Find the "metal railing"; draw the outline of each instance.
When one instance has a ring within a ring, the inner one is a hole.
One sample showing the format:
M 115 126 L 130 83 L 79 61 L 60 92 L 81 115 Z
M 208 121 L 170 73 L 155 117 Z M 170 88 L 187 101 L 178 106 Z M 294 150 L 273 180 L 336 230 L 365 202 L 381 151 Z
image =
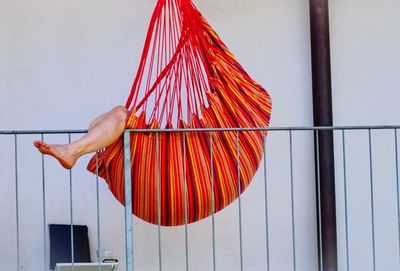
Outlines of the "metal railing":
M 27 135 L 40 135 L 40 139 L 43 141 L 45 135 L 67 135 L 68 138 L 66 143 L 71 143 L 71 135 L 74 134 L 81 135 L 85 134 L 88 130 L 48 130 L 44 131 L 32 130 L 27 130 L 23 131 L 0 131 L 0 136 L 13 136 L 14 146 L 13 145 L 14 159 L 15 187 L 15 218 L 16 240 L 16 265 L 15 270 L 30 270 L 32 268 L 21 263 L 21 251 L 20 216 L 20 198 L 19 194 L 20 188 L 20 179 L 19 175 L 20 171 L 19 166 L 19 147 L 18 140 L 20 136 Z M 43 266 L 44 270 L 49 270 L 49 248 L 48 244 L 47 215 L 46 209 L 47 205 L 46 194 L 47 194 L 46 183 L 45 156 L 40 154 L 41 160 L 42 209 L 42 214 L 43 254 Z M 69 188 L 68 194 L 69 198 L 69 218 L 71 229 L 70 233 L 71 245 L 72 270 L 75 270 L 74 249 L 74 232 L 73 228 L 74 222 L 73 182 L 72 170 L 68 170 Z M 97 246 L 98 252 L 101 248 L 100 235 L 100 220 L 99 197 L 99 181 L 98 174 L 96 174 L 96 194 L 97 198 L 96 204 Z M 103 269 L 99 258 L 98 258 L 98 270 Z M 96 156 L 96 173 L 98 168 L 97 161 L 97 153 Z M 6 219 L 2 215 L 3 219 L 2 224 Z M 2 228 L 0 226 L 0 231 L 4 232 Z M 12 270 L 14 269 L 7 268 L 7 270 Z M 4 265 L 4 259 L 1 259 Z M 5 153 L 1 154 L 5 157 Z
M 321 131 L 332 131 L 335 141 L 336 192 L 337 204 L 338 248 L 339 270 L 360 270 L 359 268 L 378 270 L 395 270 L 400 268 L 400 221 L 398 132 L 400 126 L 339 126 L 335 127 L 289 127 L 209 129 L 155 129 L 151 130 L 133 129 L 124 131 L 124 155 L 125 165 L 129 165 L 130 153 L 130 133 L 156 133 L 156 144 L 159 144 L 159 133 L 210 133 L 210 151 L 212 160 L 212 133 L 223 132 L 232 132 L 236 134 L 237 157 L 240 158 L 239 133 L 246 131 L 257 131 L 268 132 L 268 138 L 264 143 L 265 149 L 261 166 L 262 175 L 257 177 L 263 185 L 263 198 L 258 201 L 263 203 L 263 232 L 251 233 L 260 236 L 264 236 L 264 255 L 258 268 L 262 265 L 264 270 L 309 270 L 310 265 L 317 270 L 322 270 L 322 263 L 314 257 L 303 257 L 304 253 L 298 246 L 304 244 L 301 233 L 307 228 L 298 228 L 305 223 L 299 215 L 302 210 L 301 195 L 296 189 L 299 184 L 296 179 L 300 170 L 313 171 L 317 158 L 313 158 L 313 144 L 309 141 Z M 272 208 L 278 208 L 271 202 L 270 185 L 274 178 L 279 178 L 283 174 L 288 174 L 288 193 L 290 218 L 286 220 L 290 243 L 285 246 L 286 256 L 278 257 L 274 250 L 275 243 L 271 243 L 271 231 L 277 232 L 277 228 L 271 228 L 271 224 L 277 219 L 276 213 L 271 213 Z M 87 130 L 72 130 L 54 131 L 0 131 L 0 143 L 3 136 L 13 137 L 15 193 L 15 224 L 16 228 L 15 269 L 8 270 L 24 270 L 21 260 L 21 240 L 20 223 L 20 165 L 19 138 L 28 135 L 39 135 L 43 140 L 45 135 L 60 134 L 69 136 L 67 142 L 71 142 L 71 135 L 85 134 Z M 131 167 L 125 167 L 125 197 L 126 201 L 125 214 L 125 262 L 127 271 L 144 269 L 134 255 L 138 253 L 139 248 L 135 247 L 134 226 L 137 222 L 132 217 L 132 204 Z M 238 244 L 229 248 L 238 252 L 237 270 L 257 270 L 246 266 L 246 256 L 252 253 L 245 245 L 247 236 L 243 228 L 243 215 L 247 215 L 242 206 L 248 199 L 239 194 L 237 207 Z M 49 252 L 47 236 L 46 195 L 46 172 L 45 159 L 41 155 L 42 197 L 43 265 L 44 270 L 48 270 Z M 213 270 L 225 270 L 220 263 L 226 263 L 230 260 L 221 259 L 218 252 L 218 222 L 215 218 L 224 214 L 214 215 L 214 206 L 213 213 L 209 221 L 211 234 L 210 247 L 211 252 L 210 265 Z M 189 224 L 184 223 L 184 243 L 183 270 L 197 270 L 196 261 L 191 261 Z M 295 151 L 302 144 L 295 144 L 300 133 L 308 139 L 307 149 L 300 152 L 301 156 L 308 155 L 314 161 L 307 168 L 299 169 L 297 165 L 301 159 Z M 164 264 L 166 260 L 162 246 L 163 236 L 163 227 L 158 223 L 157 228 L 157 270 L 169 270 Z M 74 238 L 73 234 L 74 212 L 78 212 L 74 207 L 73 186 L 73 173 L 69 170 L 69 218 L 71 226 L 71 243 Z M 99 179 L 96 173 L 96 204 L 97 250 L 102 249 L 99 198 Z M 285 160 L 288 167 L 273 164 L 274 157 L 268 157 L 273 147 L 271 140 L 278 140 L 277 145 L 287 152 L 282 159 L 277 156 L 283 153 L 278 147 L 273 153 L 280 159 Z M 314 212 L 314 235 L 321 234 L 317 227 L 320 215 L 318 208 L 319 196 L 316 192 L 315 206 L 306 206 L 310 212 Z M 392 184 L 390 192 L 383 190 L 379 183 L 384 181 Z M 318 244 L 315 242 L 309 246 L 315 249 L 320 259 L 321 251 L 317 251 Z M 311 180 L 315 185 L 314 190 L 318 191 L 319 180 L 316 178 Z M 279 166 L 279 173 L 268 177 L 269 172 L 275 169 Z M 353 191 L 368 192 L 368 197 L 358 195 Z M 288 264 L 284 265 L 275 259 L 287 259 Z M 382 194 L 391 199 L 386 202 L 382 199 Z M 378 154 L 382 149 L 389 150 L 383 155 Z M 367 163 L 360 165 L 362 159 L 367 159 Z M 383 248 L 391 239 L 391 246 Z M 361 261 L 365 257 L 369 257 L 370 261 Z M 384 140 L 376 140 L 379 136 L 383 136 Z M 363 183 L 366 175 L 369 183 Z M 393 220 L 397 223 L 395 233 Z M 391 213 L 384 213 L 383 210 L 391 210 Z M 71 255 L 75 254 L 71 245 Z M 390 227 L 381 225 L 386 222 Z M 237 186 L 240 192 L 240 180 Z M 392 245 L 395 238 L 397 245 Z M 367 224 L 365 217 L 369 217 Z M 359 171 L 363 176 L 359 177 Z

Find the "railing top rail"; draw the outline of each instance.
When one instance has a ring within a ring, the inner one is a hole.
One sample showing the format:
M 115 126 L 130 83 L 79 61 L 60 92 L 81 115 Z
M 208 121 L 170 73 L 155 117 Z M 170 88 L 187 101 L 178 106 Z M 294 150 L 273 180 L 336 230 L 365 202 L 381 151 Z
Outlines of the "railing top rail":
M 244 131 L 312 131 L 335 130 L 371 130 L 394 129 L 400 129 L 400 125 L 367 125 L 363 126 L 298 126 L 276 127 L 259 127 L 237 128 L 182 128 L 164 129 L 166 128 L 158 129 L 126 129 L 125 132 L 135 132 L 133 133 L 142 132 L 150 133 L 161 132 L 209 132 Z M 46 134 L 83 134 L 89 131 L 86 129 L 80 129 L 76 130 L 10 130 L 6 130 L 0 131 L 0 135 L 12 135 L 19 134 L 23 135 Z
M 163 129 L 126 129 L 125 132 L 187 132 L 215 132 L 238 131 L 310 131 L 333 130 L 355 130 L 392 129 L 400 129 L 400 125 L 376 125 L 374 126 L 313 126 L 298 126 L 276 127 L 259 127 L 237 128 L 185 128 Z
M 88 130 L 86 129 L 82 129 L 80 130 L 7 130 L 9 131 L 5 130 L 4 131 L 0 130 L 0 135 L 10 135 L 19 134 L 23 135 L 46 134 L 83 134 L 88 132 Z

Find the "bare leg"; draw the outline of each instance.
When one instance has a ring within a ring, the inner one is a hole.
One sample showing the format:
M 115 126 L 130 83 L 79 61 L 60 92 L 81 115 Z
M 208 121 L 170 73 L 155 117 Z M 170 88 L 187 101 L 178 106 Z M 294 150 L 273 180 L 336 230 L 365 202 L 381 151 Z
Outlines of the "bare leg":
M 128 111 L 124 106 L 118 106 L 110 111 L 98 117 L 90 124 L 88 133 L 80 139 L 69 144 L 59 145 L 53 145 L 47 144 L 41 141 L 35 141 L 34 144 L 42 154 L 50 155 L 56 158 L 64 168 L 71 169 L 75 164 L 78 158 L 85 154 L 94 152 L 108 146 L 120 137 L 124 130 Z

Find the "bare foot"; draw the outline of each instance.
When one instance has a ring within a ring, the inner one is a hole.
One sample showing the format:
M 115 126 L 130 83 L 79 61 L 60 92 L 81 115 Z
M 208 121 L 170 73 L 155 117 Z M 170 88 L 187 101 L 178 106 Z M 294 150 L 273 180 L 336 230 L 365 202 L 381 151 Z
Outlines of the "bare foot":
M 57 159 L 62 166 L 67 169 L 71 169 L 75 164 L 77 159 L 68 149 L 67 145 L 53 145 L 47 144 L 42 141 L 34 141 L 33 143 L 36 148 L 43 154 L 48 155 L 50 155 Z

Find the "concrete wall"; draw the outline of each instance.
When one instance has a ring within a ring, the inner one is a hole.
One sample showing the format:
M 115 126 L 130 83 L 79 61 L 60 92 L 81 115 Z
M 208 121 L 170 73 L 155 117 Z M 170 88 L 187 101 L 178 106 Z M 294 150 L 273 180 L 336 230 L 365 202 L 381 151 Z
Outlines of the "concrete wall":
M 91 119 L 117 104 L 123 104 L 128 94 L 137 67 L 148 22 L 155 3 L 147 0 L 37 1 L 20 1 L 0 0 L 0 130 L 25 129 L 71 129 L 86 128 Z M 312 111 L 308 9 L 308 1 L 238 0 L 204 1 L 195 3 L 251 76 L 269 90 L 273 100 L 272 126 L 312 125 Z M 398 32 L 400 5 L 398 1 L 352 0 L 331 2 L 332 50 L 335 125 L 399 123 L 399 100 L 400 36 Z M 271 270 L 292 270 L 292 242 L 288 137 L 285 133 L 271 133 L 267 144 L 268 154 L 270 257 Z M 36 136 L 20 136 L 18 158 L 21 262 L 22 270 L 43 270 L 43 252 L 41 160 L 31 145 Z M 294 142 L 294 183 L 297 270 L 316 270 L 317 260 L 312 138 L 311 133 L 295 133 Z M 0 260 L 6 270 L 16 270 L 14 157 L 12 137 L 1 137 L 0 142 L 0 225 L 2 236 L 0 244 Z M 244 262 L 246 270 L 261 270 L 265 264 L 264 171 L 260 169 L 252 184 L 243 195 L 243 240 Z M 359 158 L 365 156 L 365 134 L 355 135 L 348 139 L 361 144 L 353 149 L 353 157 L 348 158 L 357 170 L 349 174 L 349 179 L 354 179 L 352 213 L 353 237 L 350 251 L 356 258 L 352 263 L 356 267 L 370 268 L 370 261 L 362 261 L 366 257 L 370 258 L 369 227 L 361 228 L 357 226 L 367 220 L 369 213 L 357 212 L 368 205 L 368 163 Z M 73 172 L 74 223 L 89 225 L 92 252 L 94 256 L 97 242 L 96 223 L 96 178 L 84 170 L 89 157 L 83 157 Z M 390 246 L 390 253 L 379 253 L 378 262 L 386 267 L 382 270 L 395 270 L 398 266 L 394 237 L 396 226 L 392 218 L 395 207 L 394 187 L 393 164 L 379 167 L 380 192 L 379 210 L 390 210 L 390 220 L 380 211 L 380 247 Z M 69 175 L 52 159 L 46 157 L 46 223 L 69 223 Z M 216 215 L 217 266 L 219 270 L 239 270 L 237 202 Z M 123 228 L 123 209 L 112 196 L 104 183 L 100 182 L 101 247 L 114 249 L 116 256 L 124 263 Z M 191 270 L 210 270 L 212 266 L 210 218 L 189 226 L 189 261 Z M 135 257 L 138 270 L 154 270 L 158 269 L 157 228 L 135 219 Z M 162 229 L 163 270 L 183 270 L 185 265 L 184 256 L 184 230 L 180 228 Z M 341 266 L 345 266 L 344 257 L 342 186 L 338 186 L 339 236 Z M 382 145 L 376 144 L 374 150 L 382 150 L 382 158 L 392 154 L 394 147 L 390 143 Z M 66 136 L 46 136 L 48 142 L 67 142 Z M 389 134 L 383 134 L 380 138 L 385 142 L 392 142 Z M 339 167 L 337 174 L 342 181 L 342 172 Z

